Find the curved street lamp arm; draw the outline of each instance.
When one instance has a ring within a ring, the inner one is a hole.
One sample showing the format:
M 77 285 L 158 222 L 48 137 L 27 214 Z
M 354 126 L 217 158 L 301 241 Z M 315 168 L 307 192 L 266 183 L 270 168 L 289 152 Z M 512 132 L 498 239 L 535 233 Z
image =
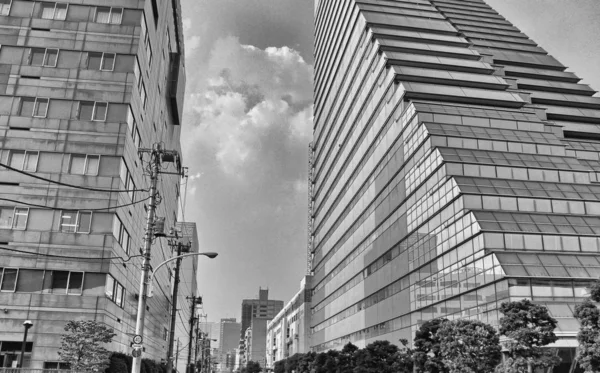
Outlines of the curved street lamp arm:
M 185 254 L 178 256 L 173 257 L 166 260 L 161 263 L 153 270 L 151 275 L 148 281 L 148 284 L 151 284 L 154 278 L 154 276 L 158 269 L 171 261 L 179 259 L 190 256 L 206 256 L 212 259 L 218 255 L 218 253 L 212 252 L 203 252 L 201 253 L 191 253 Z

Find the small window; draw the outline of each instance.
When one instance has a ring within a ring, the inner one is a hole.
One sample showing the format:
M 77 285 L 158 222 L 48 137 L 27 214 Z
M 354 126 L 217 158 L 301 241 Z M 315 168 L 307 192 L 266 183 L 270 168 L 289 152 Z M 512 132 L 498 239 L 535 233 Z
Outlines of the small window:
M 70 294 L 82 294 L 83 281 L 84 273 L 82 272 L 70 272 L 70 275 L 68 285 L 67 293 Z
M 115 214 L 113 222 L 113 235 L 124 251 L 129 254 L 130 243 L 131 239 L 129 234 L 119 217 Z
M 42 2 L 42 14 L 41 18 L 45 19 L 64 20 L 66 19 L 68 4 L 55 3 L 47 2 Z
M 115 281 L 113 277 L 109 274 L 107 274 L 106 278 L 105 289 L 105 293 L 106 297 L 112 300 L 114 296 L 114 291 Z
M 146 107 L 147 97 L 145 86 L 143 82 L 141 83 L 140 94 L 140 98 L 142 106 L 145 110 Z
M 109 71 L 113 71 L 114 67 L 115 59 L 116 54 L 112 53 L 88 52 L 88 63 L 87 68 L 91 70 Z
M 25 230 L 27 225 L 29 209 L 27 208 L 15 208 L 14 211 L 13 219 L 12 224 L 12 229 L 23 230 Z
M 13 0 L 0 0 L 0 15 L 4 16 L 8 16 L 10 12 L 12 1 Z
M 98 173 L 100 155 L 95 155 L 72 154 L 70 164 L 69 173 L 73 174 L 86 175 L 97 175 Z
M 134 69 L 134 74 L 136 83 L 139 90 L 139 88 L 141 84 L 141 77 L 139 61 L 138 60 L 136 56 L 135 60 Z
M 81 120 L 106 121 L 108 103 L 102 102 L 80 101 L 79 110 L 79 119 Z
M 92 212 L 76 211 L 62 211 L 61 215 L 60 226 L 60 231 L 70 233 L 89 233 L 91 226 Z
M 18 274 L 19 270 L 16 268 L 3 268 L 5 269 L 0 268 L 0 291 L 7 292 L 14 292 L 16 288 Z
M 11 150 L 9 153 L 9 165 L 14 168 L 25 171 L 34 172 L 36 171 L 39 156 L 39 152 L 33 151 Z
M 82 272 L 56 271 L 52 271 L 52 293 L 63 294 L 74 294 L 79 295 L 82 293 L 82 289 L 84 273 Z
M 29 64 L 33 66 L 56 67 L 58 56 L 59 50 L 50 48 L 30 48 Z
M 123 13 L 123 8 L 105 7 L 96 7 L 96 13 L 95 22 L 99 23 L 110 24 L 121 24 L 122 17 Z
M 24 116 L 29 116 L 36 117 L 45 118 L 47 114 L 49 99 L 45 98 L 30 98 L 26 97 L 21 99 L 21 105 L 19 115 Z

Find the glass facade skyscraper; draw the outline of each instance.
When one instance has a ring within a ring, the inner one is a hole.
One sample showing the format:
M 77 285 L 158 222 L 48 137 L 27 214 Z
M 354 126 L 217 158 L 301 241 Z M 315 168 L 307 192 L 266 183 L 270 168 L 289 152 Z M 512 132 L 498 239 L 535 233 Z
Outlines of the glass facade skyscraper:
M 562 358 L 568 363 L 579 325 L 572 315 L 573 306 L 587 296 L 586 287 L 600 275 L 600 126 L 600 99 L 590 87 L 481 0 L 321 0 L 315 2 L 315 87 L 313 165 L 313 270 L 312 347 L 317 351 L 341 347 L 349 341 L 361 346 L 376 340 L 411 339 L 421 322 L 435 317 L 476 318 L 496 326 L 499 320 L 498 307 L 504 301 L 530 298 L 547 306 L 559 323 L 557 331 Z

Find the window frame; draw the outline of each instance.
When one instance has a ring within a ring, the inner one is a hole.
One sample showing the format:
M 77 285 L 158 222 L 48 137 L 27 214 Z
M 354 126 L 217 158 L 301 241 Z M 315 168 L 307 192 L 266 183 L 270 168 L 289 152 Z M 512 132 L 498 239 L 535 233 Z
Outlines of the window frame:
M 82 296 L 83 294 L 83 285 L 85 280 L 85 276 L 86 272 L 84 271 L 76 271 L 52 270 L 52 275 L 50 293 L 53 294 L 65 295 Z M 55 279 L 54 277 L 56 272 L 66 272 L 68 273 L 66 282 L 65 293 L 60 293 L 62 292 L 55 291 L 54 284 Z M 78 293 L 73 293 L 69 292 L 71 283 L 71 273 L 81 273 L 82 275 L 81 279 L 80 292 Z
M 105 281 L 105 296 L 112 302 L 116 304 L 119 308 L 124 308 L 125 296 L 126 289 L 120 282 L 116 280 L 114 276 L 113 277 L 110 273 L 106 273 L 107 281 Z M 109 277 L 112 281 L 112 296 L 107 295 L 107 285 Z M 121 291 L 120 297 L 117 297 L 119 288 Z
M 8 161 L 7 163 L 13 167 L 18 169 L 22 171 L 31 172 L 36 172 L 39 161 L 40 152 L 38 151 L 26 150 L 14 149 L 10 149 L 8 152 Z M 12 161 L 12 158 L 15 152 L 23 152 L 23 159 L 22 163 L 19 167 L 15 167 L 11 165 Z M 27 169 L 26 170 L 25 166 L 28 162 L 27 163 L 28 156 L 32 155 L 33 154 L 37 155 L 36 156 L 35 166 L 33 170 Z
M 116 64 L 116 59 L 117 53 L 101 52 L 92 51 L 88 51 L 87 54 L 87 59 L 86 68 L 87 70 L 100 71 L 110 72 L 114 71 L 114 68 Z M 100 59 L 100 62 L 98 68 L 91 68 L 90 65 L 90 57 L 93 55 L 99 55 Z M 105 68 L 105 64 L 106 56 L 108 55 L 112 55 L 113 59 L 113 61 L 112 65 L 110 69 Z
M 116 220 L 113 221 L 113 236 L 116 240 L 120 247 L 124 250 L 127 255 L 129 255 L 130 251 L 131 240 L 131 236 L 129 232 L 125 227 L 121 219 L 120 219 L 116 213 L 114 216 Z M 118 223 L 118 231 L 119 232 L 115 232 L 115 227 Z M 115 234 L 116 233 L 116 237 Z
M 91 234 L 91 228 L 93 216 L 93 211 L 77 210 L 61 210 L 61 213 L 59 221 L 59 231 L 63 233 L 76 233 Z M 63 215 L 69 212 L 76 213 L 75 220 L 75 224 L 67 224 L 63 223 Z M 81 230 L 81 214 L 89 214 L 89 226 L 86 231 Z M 74 227 L 74 231 L 62 229 L 63 227 Z
M 106 122 L 107 117 L 108 113 L 109 103 L 105 101 L 92 101 L 80 100 L 79 102 L 77 119 L 80 120 L 100 122 Z M 82 112 L 81 107 L 85 104 L 90 104 L 88 103 L 93 103 L 92 107 L 92 111 L 91 118 L 89 119 L 85 118 L 81 118 Z M 106 109 L 105 114 L 103 119 L 96 119 L 97 107 L 98 104 L 104 104 L 106 105 Z
M 15 267 L 4 267 L 0 268 L 1 271 L 0 276 L 0 292 L 11 293 L 17 292 L 16 291 L 16 289 L 19 276 L 19 268 Z M 4 279 L 5 271 L 6 269 L 13 270 L 17 270 L 13 288 L 12 290 L 2 290 L 2 288 L 4 284 Z
M 0 4 L 0 16 L 10 16 L 10 12 L 12 8 L 12 4 L 13 0 L 9 0 L 9 1 L 6 14 L 1 11 L 6 8 L 3 6 L 6 4 Z
M 71 153 L 70 156 L 68 173 L 74 175 L 93 176 L 97 176 L 99 173 L 99 167 L 101 158 L 101 154 L 89 154 Z M 76 157 L 82 157 L 85 156 L 83 169 L 83 173 L 76 173 L 72 172 L 73 160 Z M 97 157 L 98 162 L 98 166 L 94 173 L 89 173 L 89 157 Z
M 41 19 L 56 20 L 62 21 L 66 20 L 66 19 L 68 12 L 69 7 L 69 3 L 55 2 L 42 1 L 42 10 L 41 8 L 42 13 L 40 16 Z M 44 18 L 43 15 L 43 7 L 44 3 L 49 4 L 54 4 L 53 13 L 52 18 Z M 66 5 L 65 14 L 65 18 L 56 18 L 56 14 L 57 6 L 60 5 Z
M 140 88 L 140 99 L 142 106 L 143 110 L 144 109 L 146 108 L 147 98 L 147 91 L 146 91 L 144 82 L 142 80 Z
M 94 23 L 106 24 L 111 25 L 121 25 L 123 20 L 124 7 L 101 6 L 97 6 L 95 7 L 94 18 Z M 98 19 L 98 14 L 100 9 L 108 9 L 108 22 L 99 22 Z M 113 18 L 113 10 L 116 9 L 120 10 L 121 15 L 118 23 L 112 22 Z
M 55 67 L 57 66 L 58 58 L 60 52 L 60 48 L 53 48 L 35 47 L 31 47 L 30 49 L 29 47 L 28 65 L 32 66 L 47 67 Z M 44 50 L 44 55 L 42 59 L 42 64 L 33 64 L 33 55 L 35 50 L 40 50 L 38 51 Z M 48 52 L 50 51 L 55 51 L 56 53 L 56 57 L 53 65 L 49 64 L 48 63 Z
M 29 207 L 14 207 L 13 215 L 12 219 L 11 228 L 9 229 L 18 230 L 26 230 L 28 222 L 29 212 Z M 25 222 L 23 227 L 21 228 L 17 227 L 16 224 L 17 219 L 16 218 L 17 215 L 25 215 Z M 27 214 L 19 214 L 17 211 L 20 210 L 25 210 Z
M 36 118 L 46 118 L 48 112 L 50 99 L 49 98 L 41 97 L 20 97 L 19 116 L 25 116 L 23 112 L 23 105 L 26 101 L 30 103 L 32 98 L 33 100 L 33 105 L 32 112 L 26 116 Z M 39 107 L 39 104 L 41 100 L 45 100 L 46 102 L 46 109 L 43 116 L 39 115 L 35 115 Z

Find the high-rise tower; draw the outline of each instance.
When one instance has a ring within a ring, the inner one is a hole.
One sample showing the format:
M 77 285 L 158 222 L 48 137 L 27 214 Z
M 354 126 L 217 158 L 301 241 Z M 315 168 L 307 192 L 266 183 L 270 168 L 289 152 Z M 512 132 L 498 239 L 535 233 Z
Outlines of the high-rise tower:
M 179 151 L 180 126 L 185 82 L 182 27 L 179 1 L 137 0 L 42 1 L 0 0 L 0 163 L 12 168 L 0 167 L 0 298 L 0 366 L 15 366 L 23 335 L 23 322 L 29 318 L 34 326 L 29 330 L 25 366 L 38 369 L 63 367 L 57 353 L 65 324 L 70 320 L 96 320 L 114 329 L 117 334 L 108 350 L 129 353 L 135 329 L 141 265 L 140 252 L 143 242 L 149 182 L 147 172 L 149 157 L 139 157 L 138 150 L 160 142 L 165 149 Z M 166 359 L 171 291 L 168 269 L 162 268 L 155 276 L 153 297 L 147 300 L 143 358 Z M 164 218 L 167 230 L 175 225 L 179 192 L 179 177 L 162 173 L 159 182 L 160 202 L 156 216 Z M 165 238 L 157 238 L 152 247 L 152 266 L 156 265 L 172 255 Z
M 347 341 L 362 345 L 378 339 L 411 339 L 420 322 L 436 317 L 469 317 L 497 325 L 499 304 L 510 299 L 530 298 L 546 305 L 559 322 L 559 346 L 573 346 L 578 325 L 572 315 L 573 305 L 586 295 L 586 286 L 600 274 L 600 161 L 600 100 L 578 77 L 481 0 L 322 0 L 316 1 L 313 208 L 314 214 L 312 347 L 318 351 L 343 346 Z M 560 352 L 566 365 L 571 352 L 565 349 Z

